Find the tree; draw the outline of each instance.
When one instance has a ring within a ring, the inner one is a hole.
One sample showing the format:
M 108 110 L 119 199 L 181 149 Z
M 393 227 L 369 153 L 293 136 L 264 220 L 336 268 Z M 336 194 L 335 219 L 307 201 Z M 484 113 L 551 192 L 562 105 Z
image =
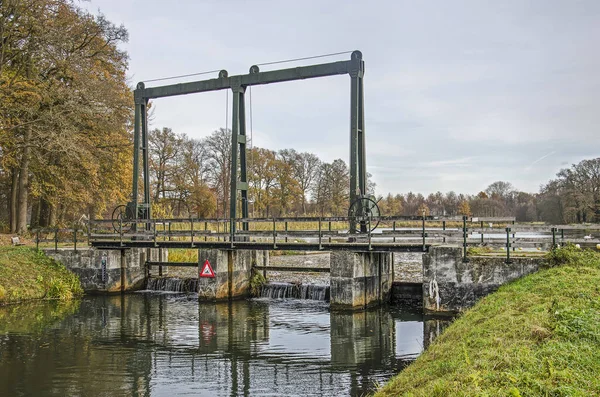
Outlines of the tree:
M 458 206 L 458 212 L 460 215 L 467 216 L 471 216 L 471 211 L 469 203 L 467 200 L 461 200 Z
M 101 15 L 94 16 L 80 9 L 69 0 L 36 0 L 10 1 L 0 3 L 0 24 L 3 44 L 0 59 L 0 144 L 6 159 L 2 165 L 10 174 L 10 222 L 12 231 L 25 232 L 32 197 L 37 201 L 32 220 L 42 223 L 57 222 L 67 211 L 74 215 L 78 210 L 87 207 L 91 213 L 105 205 L 105 201 L 115 197 L 122 198 L 128 187 L 123 178 L 129 174 L 131 166 L 122 162 L 113 163 L 125 150 L 130 151 L 127 129 L 131 112 L 131 97 L 126 82 L 127 55 L 118 49 L 118 44 L 127 40 L 127 31 L 122 27 L 114 26 Z
M 423 216 L 429 216 L 430 214 L 430 210 L 428 206 L 424 203 L 421 203 L 421 204 L 418 209 L 418 215 Z
M 230 162 L 231 160 L 231 130 L 221 128 L 213 132 L 205 141 L 208 156 L 209 170 L 209 178 L 217 194 L 217 198 L 220 215 L 227 218 L 229 214 L 230 180 L 231 176 Z
M 177 159 L 182 145 L 179 137 L 169 128 L 157 129 L 151 130 L 148 137 L 149 151 L 149 168 L 152 173 L 155 184 L 154 193 L 154 201 L 158 201 L 161 197 L 166 200 L 168 193 L 175 193 L 175 186 L 169 183 L 173 181 L 178 170 L 177 163 Z

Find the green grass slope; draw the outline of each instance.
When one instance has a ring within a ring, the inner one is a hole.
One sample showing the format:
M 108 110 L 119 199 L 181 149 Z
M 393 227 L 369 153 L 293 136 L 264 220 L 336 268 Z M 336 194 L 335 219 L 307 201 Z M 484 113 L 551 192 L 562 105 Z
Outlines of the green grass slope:
M 600 254 L 567 247 L 550 254 L 548 260 L 554 267 L 543 270 L 504 286 L 495 293 L 487 296 L 453 323 L 416 361 L 382 388 L 375 396 L 600 396 Z
M 59 299 L 66 300 L 83 294 L 79 279 L 62 265 L 42 253 L 26 247 L 0 247 L 0 304 L 13 303 L 33 299 Z

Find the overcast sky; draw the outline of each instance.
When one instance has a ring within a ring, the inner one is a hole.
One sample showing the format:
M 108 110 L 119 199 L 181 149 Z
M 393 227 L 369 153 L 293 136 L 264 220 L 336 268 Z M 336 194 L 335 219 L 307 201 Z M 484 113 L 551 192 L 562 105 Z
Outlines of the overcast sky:
M 365 62 L 365 105 L 367 169 L 373 174 L 378 193 L 450 191 L 476 193 L 497 180 L 508 180 L 520 190 L 535 192 L 562 167 L 600 155 L 600 1 L 336 1 L 235 1 L 93 0 L 83 5 L 94 12 L 101 11 L 114 23 L 124 23 L 131 37 L 124 47 L 130 55 L 129 74 L 132 86 L 138 81 L 225 68 L 230 75 L 247 73 L 252 64 L 359 49 Z M 349 158 L 349 75 L 254 87 L 252 91 L 253 140 L 255 145 L 275 150 L 286 148 L 314 152 L 324 161 Z M 165 126 L 200 139 L 226 123 L 226 92 L 222 91 L 155 100 L 154 128 Z M 304 62 L 260 67 L 262 71 L 307 64 L 349 59 L 348 54 Z M 216 74 L 165 82 L 147 83 L 147 86 L 217 77 Z

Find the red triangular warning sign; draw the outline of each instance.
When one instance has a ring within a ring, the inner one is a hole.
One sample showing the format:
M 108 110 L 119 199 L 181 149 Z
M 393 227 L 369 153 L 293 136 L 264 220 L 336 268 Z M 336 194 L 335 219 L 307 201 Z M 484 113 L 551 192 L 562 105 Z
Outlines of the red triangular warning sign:
M 215 278 L 215 274 L 208 260 L 205 260 L 205 261 L 201 270 L 199 274 L 199 277 Z

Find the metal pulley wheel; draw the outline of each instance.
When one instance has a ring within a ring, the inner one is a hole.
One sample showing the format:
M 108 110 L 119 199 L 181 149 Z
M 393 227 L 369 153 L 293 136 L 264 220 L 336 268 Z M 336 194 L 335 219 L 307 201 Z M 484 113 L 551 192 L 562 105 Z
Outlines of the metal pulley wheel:
M 125 233 L 130 231 L 132 227 L 130 220 L 134 219 L 130 206 L 124 205 L 118 205 L 114 210 L 111 217 L 112 221 L 112 225 L 116 233 L 122 232 Z
M 376 229 L 379 223 L 379 219 L 372 219 L 380 217 L 380 211 L 376 201 L 367 196 L 363 196 L 356 199 L 350 206 L 348 212 L 348 216 L 353 224 L 361 225 L 365 225 L 366 230 L 372 231 Z

